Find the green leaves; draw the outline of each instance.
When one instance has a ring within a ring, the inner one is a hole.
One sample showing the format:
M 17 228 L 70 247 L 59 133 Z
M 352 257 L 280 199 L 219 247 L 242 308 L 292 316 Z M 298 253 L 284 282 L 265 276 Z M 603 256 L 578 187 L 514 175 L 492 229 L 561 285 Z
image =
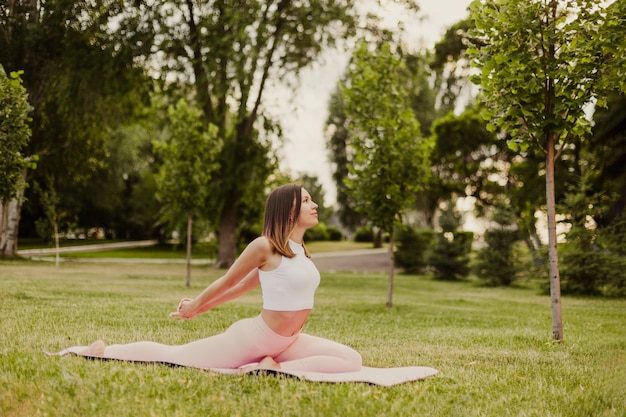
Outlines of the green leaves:
M 202 121 L 202 115 L 199 109 L 189 106 L 185 100 L 180 100 L 175 107 L 168 108 L 168 137 L 165 141 L 153 143 L 156 151 L 164 160 L 157 177 L 158 191 L 157 198 L 163 203 L 162 214 L 162 220 L 174 225 L 186 220 L 186 216 L 202 208 L 208 193 L 208 186 L 213 174 L 220 167 L 217 163 L 217 157 L 222 148 L 222 142 L 217 135 L 217 128 L 212 125 L 206 126 Z
M 475 44 L 467 50 L 480 74 L 472 78 L 482 89 L 481 99 L 490 111 L 485 114 L 493 125 L 519 136 L 514 138 L 515 142 L 532 141 L 551 133 L 561 137 L 561 132 L 568 132 L 571 137 L 583 137 L 589 133 L 589 124 L 585 122 L 584 108 L 594 100 L 598 91 L 606 81 L 602 79 L 601 74 L 612 71 L 614 61 L 608 54 L 609 47 L 605 40 L 619 41 L 612 26 L 616 21 L 623 22 L 625 16 L 609 12 L 610 19 L 599 0 L 587 0 L 576 2 L 553 1 L 547 2 L 511 0 L 505 1 L 473 1 L 471 8 L 477 29 L 472 33 Z M 613 86 L 619 80 L 613 79 Z
M 427 157 L 431 147 L 430 142 L 421 138 L 420 127 L 408 102 L 408 96 L 400 77 L 404 69 L 402 62 L 391 53 L 389 44 L 383 44 L 378 52 L 371 52 L 367 44 L 361 43 L 354 56 L 354 62 L 348 74 L 349 86 L 344 87 L 344 92 L 352 149 L 355 154 L 352 165 L 348 166 L 350 174 L 346 182 L 351 197 L 372 223 L 386 231 L 390 231 L 397 219 L 412 202 L 428 174 Z
M 25 168 L 33 168 L 34 161 L 24 155 L 24 151 L 30 140 L 31 130 L 28 124 L 30 120 L 29 115 L 31 108 L 29 104 L 26 89 L 22 86 L 21 77 L 21 72 L 12 71 L 8 77 L 0 64 L 0 199 L 0 203 L 10 201 L 25 185 L 23 181 Z

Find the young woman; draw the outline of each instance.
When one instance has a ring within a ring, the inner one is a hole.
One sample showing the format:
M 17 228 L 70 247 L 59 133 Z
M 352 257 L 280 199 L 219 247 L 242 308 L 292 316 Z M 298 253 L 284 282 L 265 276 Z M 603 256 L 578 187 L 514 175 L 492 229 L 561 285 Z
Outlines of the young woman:
M 162 362 L 205 369 L 214 368 L 241 368 L 243 372 L 256 369 L 281 369 L 287 371 L 307 371 L 336 373 L 359 371 L 362 363 L 361 355 L 351 348 L 336 342 L 302 333 L 303 328 L 314 304 L 314 293 L 320 282 L 320 275 L 303 243 L 304 232 L 318 223 L 317 208 L 309 193 L 298 184 L 288 184 L 273 190 L 266 201 L 263 234 L 248 245 L 228 271 L 194 298 L 183 298 L 170 317 L 190 319 L 250 291 L 261 284 L 263 299 L 263 308 L 259 316 L 236 321 L 223 333 L 181 345 L 166 345 L 149 341 L 106 346 L 101 340 L 83 349 L 71 352 L 86 356 L 145 362 Z

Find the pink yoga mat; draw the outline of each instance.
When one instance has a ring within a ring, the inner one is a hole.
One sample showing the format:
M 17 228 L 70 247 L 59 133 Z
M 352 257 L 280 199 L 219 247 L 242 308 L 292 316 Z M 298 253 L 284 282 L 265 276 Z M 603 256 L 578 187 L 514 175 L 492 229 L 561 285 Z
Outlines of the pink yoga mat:
M 273 370 L 258 369 L 248 373 L 254 375 L 261 375 L 269 373 L 296 377 L 306 381 L 319 382 L 340 383 L 357 382 L 368 383 L 383 386 L 391 386 L 418 380 L 433 376 L 439 373 L 437 369 L 429 367 L 419 366 L 415 366 L 384 368 L 376 368 L 363 366 L 358 372 L 334 373 L 328 373 L 297 371 L 289 372 Z M 70 354 L 92 358 L 78 353 L 87 347 L 86 346 L 74 346 L 55 353 L 45 352 L 49 355 L 55 355 L 62 356 Z M 224 374 L 241 374 L 241 369 L 219 368 L 210 368 L 208 371 Z
M 376 368 L 363 366 L 358 372 L 334 373 L 330 373 L 295 371 L 290 372 L 271 370 L 256 370 L 251 373 L 256 374 L 263 374 L 264 371 L 275 374 L 280 374 L 296 377 L 306 381 L 319 382 L 339 383 L 358 382 L 368 383 L 383 386 L 391 386 L 414 381 L 436 375 L 439 371 L 435 368 L 420 366 L 397 367 L 387 368 Z M 221 373 L 232 374 L 237 373 L 239 370 L 227 369 L 210 369 L 210 371 Z

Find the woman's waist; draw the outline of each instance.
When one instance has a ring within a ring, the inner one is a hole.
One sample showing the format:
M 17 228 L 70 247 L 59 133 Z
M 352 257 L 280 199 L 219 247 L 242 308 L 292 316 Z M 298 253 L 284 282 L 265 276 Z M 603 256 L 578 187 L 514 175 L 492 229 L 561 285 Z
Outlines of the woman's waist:
M 312 309 L 308 309 L 293 311 L 282 311 L 263 309 L 261 315 L 266 324 L 276 333 L 283 336 L 290 336 L 300 331 L 303 327 Z

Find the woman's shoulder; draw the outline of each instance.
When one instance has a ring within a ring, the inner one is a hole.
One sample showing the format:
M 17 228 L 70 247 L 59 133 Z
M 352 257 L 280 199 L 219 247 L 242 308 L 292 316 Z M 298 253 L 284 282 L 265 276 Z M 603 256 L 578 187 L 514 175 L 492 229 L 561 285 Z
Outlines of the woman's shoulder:
M 269 240 L 266 236 L 259 236 L 252 241 L 248 244 L 248 248 L 257 251 L 263 252 L 269 254 L 273 253 L 273 249 L 271 244 Z

